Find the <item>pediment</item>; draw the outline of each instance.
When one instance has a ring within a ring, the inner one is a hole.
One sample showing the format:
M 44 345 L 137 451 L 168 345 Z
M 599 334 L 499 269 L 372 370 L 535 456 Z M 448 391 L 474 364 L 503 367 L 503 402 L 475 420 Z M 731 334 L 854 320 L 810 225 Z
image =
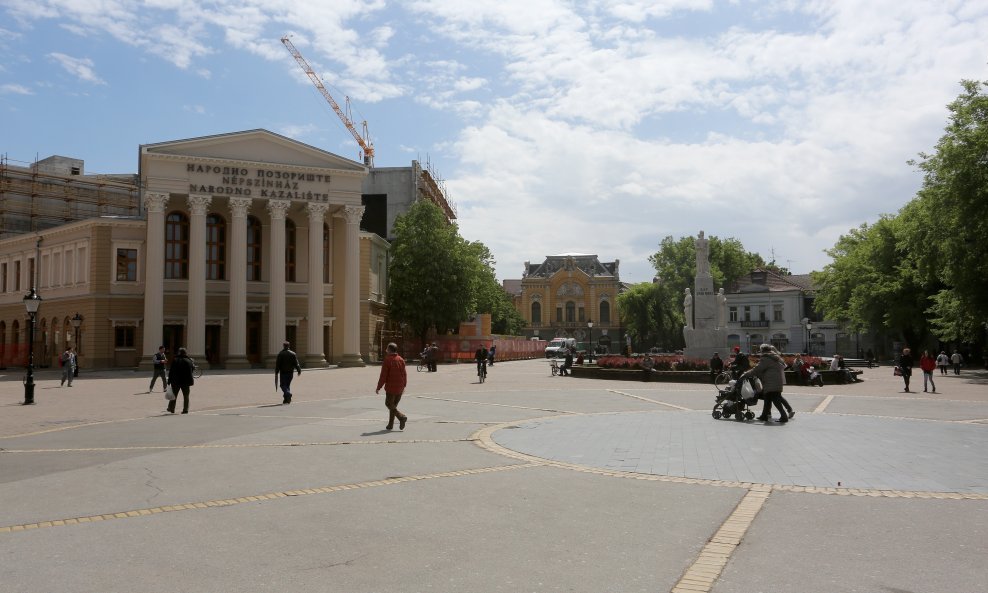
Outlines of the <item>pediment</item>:
M 363 173 L 367 170 L 361 163 L 314 147 L 263 129 L 252 130 L 151 144 L 141 145 L 141 162 L 159 155 L 169 157 L 185 157 L 197 159 L 212 159 L 248 163 L 260 163 L 298 167 L 306 167 Z

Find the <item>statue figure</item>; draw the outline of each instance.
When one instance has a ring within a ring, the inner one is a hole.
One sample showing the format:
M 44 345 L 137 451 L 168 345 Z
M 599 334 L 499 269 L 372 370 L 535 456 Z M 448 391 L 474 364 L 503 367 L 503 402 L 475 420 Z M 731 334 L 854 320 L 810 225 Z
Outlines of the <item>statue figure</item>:
M 724 288 L 720 288 L 717 295 L 718 311 L 718 315 L 717 319 L 718 323 L 718 327 L 726 327 L 727 319 L 727 298 L 724 291 Z
M 697 276 L 710 275 L 709 262 L 709 241 L 704 238 L 704 232 L 701 230 L 698 237 L 695 242 L 696 248 L 696 272 Z
M 686 327 L 689 328 L 693 328 L 693 300 L 690 288 L 685 288 L 685 296 L 683 304 L 684 308 Z

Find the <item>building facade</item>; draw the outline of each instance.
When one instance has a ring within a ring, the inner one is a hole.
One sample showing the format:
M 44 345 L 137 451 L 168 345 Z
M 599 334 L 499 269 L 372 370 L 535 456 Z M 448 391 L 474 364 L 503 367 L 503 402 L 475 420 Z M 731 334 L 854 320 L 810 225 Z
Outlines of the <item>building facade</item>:
M 578 254 L 549 255 L 541 264 L 526 263 L 521 280 L 505 280 L 504 285 L 511 295 L 516 308 L 526 322 L 523 332 L 526 337 L 550 340 L 555 337 L 570 337 L 584 343 L 592 342 L 595 352 L 619 352 L 623 346 L 624 332 L 617 306 L 617 296 L 625 289 L 619 278 L 619 261 L 601 262 L 596 255 Z
M 49 358 L 70 343 L 79 347 L 81 364 L 93 367 L 146 365 L 162 343 L 172 351 L 183 345 L 201 363 L 228 368 L 271 365 L 284 340 L 290 341 L 307 366 L 364 364 L 366 353 L 376 352 L 376 334 L 386 311 L 387 242 L 374 234 L 361 232 L 361 185 L 368 172 L 364 165 L 263 130 L 257 130 L 140 146 L 140 216 L 132 219 L 103 216 L 0 240 L 0 345 L 4 364 L 17 364 L 24 356 L 26 338 L 23 296 L 33 285 L 44 299 L 38 320 L 35 355 Z M 73 318 L 83 320 L 74 334 Z

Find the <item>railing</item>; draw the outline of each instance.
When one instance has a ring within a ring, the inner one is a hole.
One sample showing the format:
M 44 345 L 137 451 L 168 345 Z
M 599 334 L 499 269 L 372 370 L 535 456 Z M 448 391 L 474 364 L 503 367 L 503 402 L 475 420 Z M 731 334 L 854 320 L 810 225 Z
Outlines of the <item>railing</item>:
M 770 327 L 770 322 L 767 320 L 740 320 L 740 326 L 744 328 L 747 327 L 759 328 L 763 328 Z

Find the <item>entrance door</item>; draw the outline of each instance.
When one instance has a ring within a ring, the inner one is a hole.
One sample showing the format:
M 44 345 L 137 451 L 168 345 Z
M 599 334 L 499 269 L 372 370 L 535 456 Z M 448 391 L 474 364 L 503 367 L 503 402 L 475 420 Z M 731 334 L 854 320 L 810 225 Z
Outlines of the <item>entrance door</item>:
M 207 361 L 210 366 L 214 367 L 219 364 L 220 358 L 220 333 L 221 327 L 217 325 L 207 325 L 205 336 L 205 353 Z
M 255 366 L 260 366 L 261 362 L 261 343 L 262 335 L 261 331 L 262 315 L 260 312 L 247 312 L 246 339 L 246 354 L 250 363 Z
M 163 328 L 163 344 L 166 348 L 166 351 L 169 355 L 169 359 L 173 358 L 177 353 L 178 347 L 185 347 L 184 329 L 184 325 L 165 325 Z

